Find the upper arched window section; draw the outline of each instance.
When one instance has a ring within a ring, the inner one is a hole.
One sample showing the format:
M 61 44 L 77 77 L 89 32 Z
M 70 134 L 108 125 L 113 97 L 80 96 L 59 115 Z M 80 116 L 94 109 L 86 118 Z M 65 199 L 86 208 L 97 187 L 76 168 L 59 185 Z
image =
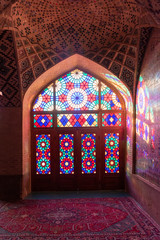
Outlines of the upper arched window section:
M 108 86 L 96 78 L 87 73 L 77 69 L 76 69 L 66 74 L 62 77 L 53 82 L 43 90 L 37 97 L 33 105 L 33 109 L 34 127 L 92 127 L 105 126 L 103 127 L 112 126 L 121 126 L 122 120 L 122 104 L 118 95 Z
M 119 98 L 108 86 L 101 82 L 97 79 L 88 74 L 77 69 L 60 78 L 43 90 L 36 99 L 33 106 L 33 111 L 51 111 L 55 110 L 60 111 L 75 111 L 96 110 L 100 109 L 105 110 L 122 110 L 122 106 L 120 102 Z

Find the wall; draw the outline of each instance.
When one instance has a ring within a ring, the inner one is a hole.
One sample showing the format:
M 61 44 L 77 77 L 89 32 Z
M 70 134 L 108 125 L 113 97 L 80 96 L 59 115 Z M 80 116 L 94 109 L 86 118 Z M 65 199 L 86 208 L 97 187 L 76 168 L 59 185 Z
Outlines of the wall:
M 147 53 L 147 59 L 145 59 L 142 69 L 137 89 L 137 111 L 136 128 L 137 142 L 136 140 L 137 148 L 137 156 L 136 173 L 146 179 L 160 187 L 160 120 L 160 73 L 160 30 L 154 30 L 153 34 Z
M 141 70 L 140 76 L 137 89 L 137 100 L 136 109 L 137 114 L 136 121 L 136 174 L 132 174 L 130 178 L 128 178 L 128 190 L 149 214 L 159 223 L 160 223 L 160 158 L 160 94 L 160 29 L 153 29 L 152 35 L 150 40 L 148 46 L 143 63 Z
M 133 140 L 132 142 L 133 134 L 133 122 L 132 117 L 133 119 L 133 113 L 127 111 L 126 118 L 126 173 L 128 176 L 132 173 L 133 165 L 133 159 L 132 155 L 133 151 Z
M 0 137 L 1 135 L 0 154 L 0 199 L 11 199 L 15 198 L 20 197 L 21 191 L 22 160 L 22 119 L 22 112 L 21 105 L 19 81 L 17 68 L 16 57 L 14 50 L 13 36 L 11 31 L 0 31 L 0 89 L 1 93 L 0 98 Z

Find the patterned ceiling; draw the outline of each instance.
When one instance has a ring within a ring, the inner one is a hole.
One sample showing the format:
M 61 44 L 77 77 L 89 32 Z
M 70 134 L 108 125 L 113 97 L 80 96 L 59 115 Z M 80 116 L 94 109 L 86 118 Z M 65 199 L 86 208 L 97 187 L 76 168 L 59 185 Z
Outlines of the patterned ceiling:
M 9 7 L 18 0 L 1 0 L 0 3 L 0 14 L 2 12 Z
M 135 0 L 138 5 L 142 7 L 142 11 L 144 11 L 144 9 L 150 14 L 157 24 L 160 24 L 160 1 L 158 0 Z
M 79 53 L 88 58 L 89 58 L 105 67 L 127 84 L 131 91 L 133 91 L 135 79 L 140 68 L 137 61 L 142 62 L 146 45 L 148 41 L 151 31 L 151 27 L 158 23 L 160 14 L 158 0 L 83 0 L 19 0 L 2 0 L 0 3 L 0 11 L 4 10 L 3 15 L 4 20 L 0 22 L 0 26 L 10 26 L 16 30 L 15 38 L 21 82 L 24 93 L 32 82 L 45 71 L 59 62 L 75 53 Z M 139 48 L 140 43 L 143 51 Z
M 108 0 L 101 0 L 97 1 L 93 0 L 58 0 L 60 1 L 52 0 L 37 0 L 39 1 L 25 0 L 19 0 L 14 6 L 12 12 L 13 18 L 14 16 L 15 25 L 19 30 L 22 36 L 27 36 L 32 43 L 39 43 L 43 48 L 47 48 L 51 47 L 55 52 L 66 51 L 70 53 L 76 52 L 83 53 L 89 50 L 94 50 L 99 49 L 105 45 L 109 47 L 116 41 L 122 41 L 126 35 L 132 33 L 134 28 L 138 23 L 138 17 L 140 13 L 140 10 L 134 1 Z

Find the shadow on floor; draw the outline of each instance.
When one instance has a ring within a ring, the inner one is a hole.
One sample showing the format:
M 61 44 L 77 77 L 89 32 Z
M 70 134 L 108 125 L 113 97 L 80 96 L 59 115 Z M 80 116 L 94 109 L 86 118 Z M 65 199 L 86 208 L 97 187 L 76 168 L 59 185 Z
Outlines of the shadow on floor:
M 58 199 L 75 198 L 88 198 L 111 197 L 126 197 L 130 195 L 123 190 L 111 191 L 102 190 L 98 190 L 100 191 L 57 191 L 49 192 L 45 191 L 41 192 L 33 192 L 26 197 L 26 199 Z

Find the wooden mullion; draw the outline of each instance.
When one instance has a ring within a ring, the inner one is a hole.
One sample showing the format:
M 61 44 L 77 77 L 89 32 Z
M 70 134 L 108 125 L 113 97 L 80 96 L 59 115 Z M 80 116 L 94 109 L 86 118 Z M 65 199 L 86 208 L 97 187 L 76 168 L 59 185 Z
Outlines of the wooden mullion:
M 98 114 L 100 110 L 80 110 L 74 111 L 76 110 L 72 111 L 56 111 L 57 114 L 88 114 L 97 113 Z

